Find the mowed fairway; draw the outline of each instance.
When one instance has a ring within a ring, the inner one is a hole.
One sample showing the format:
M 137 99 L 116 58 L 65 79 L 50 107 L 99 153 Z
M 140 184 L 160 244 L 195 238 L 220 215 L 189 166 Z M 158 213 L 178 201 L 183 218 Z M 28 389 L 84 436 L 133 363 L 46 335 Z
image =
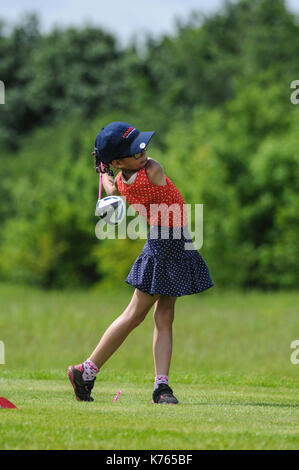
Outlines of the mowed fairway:
M 153 308 L 144 322 L 127 339 L 118 351 L 105 365 L 98 376 L 93 393 L 94 403 L 80 403 L 76 401 L 66 375 L 67 365 L 80 362 L 88 356 L 105 329 L 126 307 L 133 292 L 131 288 L 109 292 L 105 291 L 47 292 L 23 287 L 0 285 L 0 338 L 5 344 L 5 365 L 0 365 L 0 394 L 17 404 L 18 410 L 0 410 L 0 449 L 299 449 L 299 366 L 291 363 L 291 342 L 299 337 L 299 323 L 298 316 L 299 294 L 292 292 L 224 291 L 214 288 L 199 295 L 183 297 L 177 300 L 174 327 L 174 347 L 170 379 L 170 384 L 180 402 L 179 406 L 160 406 L 150 404 L 154 375 L 152 354 Z M 113 400 L 119 388 L 123 392 L 116 404 Z

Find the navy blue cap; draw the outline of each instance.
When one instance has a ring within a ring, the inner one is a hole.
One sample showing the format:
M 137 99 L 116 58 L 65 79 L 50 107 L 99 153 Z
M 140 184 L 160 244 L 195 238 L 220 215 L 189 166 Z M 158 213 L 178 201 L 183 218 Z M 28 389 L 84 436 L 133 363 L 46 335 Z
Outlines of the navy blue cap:
M 109 163 L 118 158 L 131 156 L 140 152 L 145 148 L 155 132 L 141 132 L 133 126 L 124 122 L 115 121 L 109 124 L 100 131 L 96 137 L 95 144 L 95 153 L 102 163 Z

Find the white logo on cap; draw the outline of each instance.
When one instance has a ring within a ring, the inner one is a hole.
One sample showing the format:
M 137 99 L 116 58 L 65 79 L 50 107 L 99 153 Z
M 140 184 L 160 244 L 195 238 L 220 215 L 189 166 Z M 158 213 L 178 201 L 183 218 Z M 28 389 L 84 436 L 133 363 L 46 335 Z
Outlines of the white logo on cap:
M 143 149 L 147 146 L 146 145 L 144 142 L 140 144 L 140 148 Z

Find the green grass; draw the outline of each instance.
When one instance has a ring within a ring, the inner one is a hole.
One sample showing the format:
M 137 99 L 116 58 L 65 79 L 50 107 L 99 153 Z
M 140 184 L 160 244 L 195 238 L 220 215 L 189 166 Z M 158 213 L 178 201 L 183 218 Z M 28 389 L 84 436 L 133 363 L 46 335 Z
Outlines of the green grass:
M 290 361 L 292 339 L 299 339 L 299 325 L 298 314 L 299 294 L 294 292 L 222 291 L 214 288 L 199 295 L 183 297 L 177 300 L 174 327 L 174 349 L 170 375 L 171 385 L 180 401 L 178 406 L 160 406 L 150 404 L 153 380 L 152 338 L 153 330 L 152 309 L 143 324 L 138 327 L 102 369 L 97 379 L 93 394 L 95 403 L 78 403 L 66 376 L 66 365 L 81 362 L 89 355 L 107 326 L 125 309 L 133 292 L 130 288 L 119 291 L 61 292 L 55 291 L 45 292 L 27 287 L 0 285 L 0 339 L 5 343 L 6 365 L 0 365 L 0 395 L 10 399 L 18 406 L 17 410 L 0 410 L 0 449 L 222 449 L 299 449 L 299 417 L 298 380 L 299 366 L 292 365 Z M 119 388 L 123 391 L 117 403 L 112 402 Z

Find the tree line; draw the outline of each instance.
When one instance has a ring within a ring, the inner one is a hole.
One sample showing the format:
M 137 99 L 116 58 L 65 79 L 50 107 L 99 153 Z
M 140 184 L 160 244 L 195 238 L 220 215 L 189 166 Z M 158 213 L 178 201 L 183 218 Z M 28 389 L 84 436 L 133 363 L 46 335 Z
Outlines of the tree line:
M 32 14 L 14 26 L 0 21 L 0 78 L 5 84 L 5 105 L 0 106 L 0 218 L 0 277 L 4 280 L 34 284 L 46 287 L 86 286 L 96 283 L 111 285 L 124 279 L 145 241 L 141 240 L 98 240 L 94 233 L 95 222 L 94 211 L 98 182 L 90 155 L 96 133 L 106 124 L 114 120 L 126 121 L 143 130 L 157 130 L 149 150 L 150 156 L 159 160 L 188 203 L 204 203 L 204 243 L 200 251 L 207 261 L 214 281 L 220 286 L 275 288 L 294 288 L 298 286 L 299 272 L 297 268 L 299 256 L 298 225 L 299 171 L 298 140 L 299 108 L 290 102 L 291 82 L 298 78 L 299 19 L 288 10 L 283 0 L 242 0 L 238 2 L 226 2 L 218 12 L 205 18 L 194 12 L 186 22 L 178 22 L 175 33 L 157 38 L 148 36 L 142 48 L 133 43 L 123 48 L 113 35 L 96 27 L 54 29 L 49 33 L 41 32 L 38 18 Z

